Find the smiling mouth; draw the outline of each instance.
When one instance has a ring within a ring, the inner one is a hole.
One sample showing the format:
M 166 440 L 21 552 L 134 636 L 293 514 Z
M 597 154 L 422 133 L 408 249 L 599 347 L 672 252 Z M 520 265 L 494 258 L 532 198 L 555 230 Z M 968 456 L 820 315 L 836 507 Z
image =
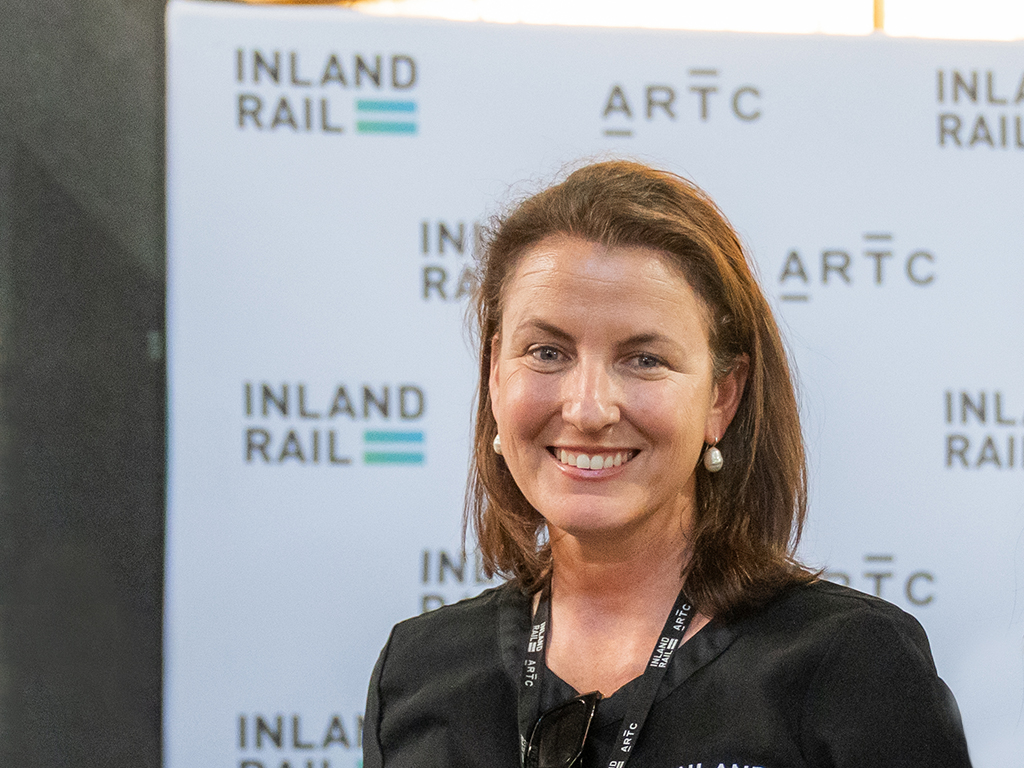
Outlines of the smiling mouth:
M 573 452 L 563 449 L 551 447 L 548 451 L 562 464 L 578 468 L 592 470 L 616 467 L 629 462 L 637 455 L 638 451 L 634 450 L 628 450 L 613 452 L 602 452 L 591 454 Z

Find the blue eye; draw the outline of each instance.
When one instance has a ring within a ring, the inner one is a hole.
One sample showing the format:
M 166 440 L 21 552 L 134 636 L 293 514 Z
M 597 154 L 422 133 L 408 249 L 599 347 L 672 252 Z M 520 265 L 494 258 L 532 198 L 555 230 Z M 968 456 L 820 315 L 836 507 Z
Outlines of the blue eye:
M 560 355 L 557 349 L 547 346 L 542 346 L 531 351 L 532 356 L 538 360 L 544 362 L 553 362 L 558 360 Z
M 640 354 L 635 357 L 638 367 L 643 368 L 654 368 L 658 367 L 663 363 L 657 357 L 647 354 Z

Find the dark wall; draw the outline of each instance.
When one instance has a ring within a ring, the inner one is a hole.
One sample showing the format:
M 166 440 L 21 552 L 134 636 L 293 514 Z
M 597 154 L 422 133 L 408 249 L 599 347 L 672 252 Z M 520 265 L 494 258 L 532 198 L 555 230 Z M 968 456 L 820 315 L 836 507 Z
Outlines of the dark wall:
M 165 385 L 163 353 L 164 293 L 163 112 L 163 2 L 149 0 L 0 0 L 0 341 L 0 766 L 159 766 L 160 757 Z

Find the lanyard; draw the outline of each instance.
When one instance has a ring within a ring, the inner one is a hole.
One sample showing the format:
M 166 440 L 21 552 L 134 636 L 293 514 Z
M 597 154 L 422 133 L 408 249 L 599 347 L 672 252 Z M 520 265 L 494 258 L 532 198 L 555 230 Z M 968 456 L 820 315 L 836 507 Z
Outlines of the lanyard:
M 649 713 L 666 670 L 674 652 L 681 643 L 693 614 L 693 608 L 684 594 L 680 592 L 638 685 L 633 688 L 627 700 L 621 731 L 605 764 L 606 768 L 624 768 L 637 737 Z M 540 715 L 541 680 L 545 667 L 545 647 L 550 627 L 551 606 L 549 587 L 544 587 L 527 644 L 518 709 L 521 745 L 521 754 L 525 755 L 528 736 Z

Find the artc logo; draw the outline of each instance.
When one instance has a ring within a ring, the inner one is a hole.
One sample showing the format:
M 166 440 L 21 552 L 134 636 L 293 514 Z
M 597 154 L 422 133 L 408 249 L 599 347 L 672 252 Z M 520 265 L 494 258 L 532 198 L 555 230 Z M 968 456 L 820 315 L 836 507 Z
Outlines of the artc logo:
M 1024 71 L 938 69 L 936 75 L 936 88 L 937 102 L 941 105 L 938 117 L 938 147 L 967 149 L 984 148 L 1004 150 L 1009 149 L 1024 150 Z
M 611 85 L 602 108 L 603 134 L 608 137 L 632 137 L 640 125 L 686 122 L 705 123 L 721 119 L 730 119 L 745 123 L 754 123 L 762 117 L 762 95 L 759 86 L 726 78 L 718 67 L 688 68 L 685 77 L 672 81 L 657 81 L 634 86 L 618 83 Z
M 340 135 L 351 132 L 362 134 L 411 135 L 418 133 L 417 102 L 408 96 L 417 85 L 418 71 L 416 59 L 406 54 L 328 52 L 322 55 L 308 55 L 296 50 L 271 50 L 239 48 L 235 52 L 235 81 L 246 89 L 236 95 L 236 124 L 239 131 L 296 134 Z
M 911 606 L 920 607 L 932 604 L 936 598 L 936 576 L 931 570 L 916 568 L 904 568 L 896 565 L 897 559 L 895 554 L 867 554 L 863 556 L 863 565 L 856 567 L 828 569 L 822 574 L 825 580 L 852 587 L 887 600 L 905 602 Z
M 790 249 L 779 274 L 780 300 L 787 302 L 808 302 L 814 293 L 829 290 L 843 290 L 865 286 L 880 287 L 899 282 L 918 287 L 928 287 L 936 280 L 936 257 L 930 250 L 918 247 L 896 248 L 895 237 L 891 232 L 865 232 L 863 236 L 863 243 L 857 247 L 829 246 L 812 249 Z
M 426 396 L 422 387 L 411 384 L 362 384 L 357 386 L 338 384 L 327 387 L 315 387 L 303 382 L 277 383 L 246 381 L 243 386 L 243 412 L 247 423 L 243 435 L 243 458 L 247 465 L 349 466 L 358 462 L 368 465 L 422 465 L 425 460 L 425 433 L 414 425 L 425 416 Z

